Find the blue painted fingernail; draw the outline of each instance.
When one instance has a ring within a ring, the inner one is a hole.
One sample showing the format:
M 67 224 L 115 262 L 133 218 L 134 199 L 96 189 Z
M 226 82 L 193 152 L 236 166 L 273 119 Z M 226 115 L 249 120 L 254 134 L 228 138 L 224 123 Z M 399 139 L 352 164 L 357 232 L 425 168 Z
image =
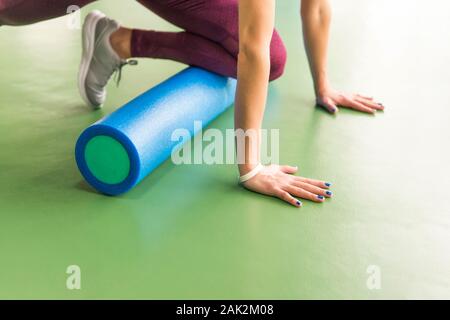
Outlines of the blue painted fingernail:
M 332 194 L 332 192 L 330 191 L 326 191 L 326 194 L 331 196 Z
M 321 195 L 318 195 L 317 198 L 321 200 L 325 198 Z
M 327 182 L 326 181 L 325 186 L 330 187 L 331 185 L 331 183 Z
M 303 204 L 299 201 L 296 202 L 297 206 L 301 206 Z

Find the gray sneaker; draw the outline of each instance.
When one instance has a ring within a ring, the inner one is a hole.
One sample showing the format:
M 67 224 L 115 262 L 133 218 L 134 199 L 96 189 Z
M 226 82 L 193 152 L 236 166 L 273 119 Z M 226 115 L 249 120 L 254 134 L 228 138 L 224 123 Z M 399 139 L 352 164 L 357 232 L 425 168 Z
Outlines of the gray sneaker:
M 83 47 L 82 56 L 78 77 L 78 85 L 80 94 L 86 104 L 94 109 L 101 108 L 106 98 L 106 86 L 112 75 L 117 71 L 118 77 L 117 84 L 120 80 L 123 65 L 130 64 L 134 65 L 138 62 L 134 60 L 124 60 L 120 58 L 111 46 L 110 41 L 111 34 L 120 28 L 120 24 L 116 21 L 109 18 L 99 11 L 93 11 L 87 16 L 83 25 L 82 34 L 82 43 Z

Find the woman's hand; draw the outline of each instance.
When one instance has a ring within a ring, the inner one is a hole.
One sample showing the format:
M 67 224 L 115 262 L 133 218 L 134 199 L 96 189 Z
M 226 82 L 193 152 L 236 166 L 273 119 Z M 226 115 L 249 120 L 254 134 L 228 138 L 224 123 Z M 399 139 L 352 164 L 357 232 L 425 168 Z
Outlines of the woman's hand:
M 323 202 L 328 197 L 332 197 L 332 192 L 327 190 L 331 185 L 330 183 L 296 176 L 292 175 L 298 170 L 297 167 L 274 165 L 264 166 L 264 167 L 256 176 L 243 183 L 244 187 L 252 191 L 266 195 L 277 197 L 297 207 L 301 207 L 302 203 L 295 197 L 311 200 L 315 202 Z
M 305 47 L 310 67 L 314 82 L 314 87 L 317 99 L 316 100 L 317 104 L 323 107 L 331 113 L 337 113 L 338 107 L 345 107 L 368 113 L 373 114 L 378 110 L 383 110 L 384 108 L 382 104 L 376 102 L 371 98 L 356 94 L 346 94 L 333 90 L 329 85 L 327 73 L 327 60 L 329 32 L 331 17 L 331 8 L 329 0 L 301 0 L 301 14 L 303 25 L 303 30 Z
M 346 94 L 336 91 L 332 89 L 326 89 L 320 92 L 319 91 L 316 101 L 317 105 L 321 106 L 331 113 L 335 113 L 338 111 L 338 107 L 344 107 L 349 108 L 363 112 L 374 114 L 378 110 L 384 110 L 384 107 L 381 103 L 375 102 L 373 98 L 364 96 L 357 94 Z

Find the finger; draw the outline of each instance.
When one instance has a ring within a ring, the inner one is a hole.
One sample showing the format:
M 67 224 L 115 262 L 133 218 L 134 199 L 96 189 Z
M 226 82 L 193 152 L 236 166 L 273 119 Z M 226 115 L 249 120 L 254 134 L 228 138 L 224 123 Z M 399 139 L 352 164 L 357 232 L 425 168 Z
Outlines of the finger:
M 361 103 L 355 100 L 350 99 L 346 99 L 344 102 L 343 106 L 347 107 L 363 112 L 373 114 L 377 111 L 373 109 L 368 107 L 367 107 Z
M 301 188 L 317 195 L 322 195 L 322 196 L 330 198 L 333 194 L 331 191 L 324 189 L 321 188 L 314 185 L 299 181 L 295 181 L 293 184 L 297 187 Z
M 378 110 L 384 110 L 384 106 L 382 104 L 378 103 L 372 101 L 357 97 L 355 100 L 361 103 L 370 108 Z
M 294 178 L 298 181 L 307 183 L 324 189 L 328 189 L 332 184 L 328 182 L 326 182 L 319 180 L 312 179 L 301 177 L 296 177 Z
M 359 94 L 356 94 L 356 96 L 357 96 L 364 99 L 372 101 L 374 98 L 372 97 L 367 96 Z
M 301 198 L 310 200 L 316 202 L 323 202 L 326 198 L 322 195 L 318 195 L 298 187 L 292 186 L 288 186 L 284 188 L 287 192 L 293 195 Z
M 302 205 L 302 202 L 297 199 L 296 199 L 293 197 L 287 192 L 283 190 L 279 189 L 280 190 L 276 191 L 275 196 L 276 196 L 282 200 L 283 200 L 288 203 L 289 203 L 294 206 L 299 207 L 303 206 Z
M 319 100 L 318 104 L 323 107 L 329 112 L 331 113 L 335 113 L 338 111 L 338 107 L 337 106 L 331 98 L 324 98 Z
M 285 173 L 289 174 L 293 174 L 297 172 L 298 171 L 298 167 L 297 166 L 293 166 L 283 165 L 284 166 L 280 166 L 280 170 Z

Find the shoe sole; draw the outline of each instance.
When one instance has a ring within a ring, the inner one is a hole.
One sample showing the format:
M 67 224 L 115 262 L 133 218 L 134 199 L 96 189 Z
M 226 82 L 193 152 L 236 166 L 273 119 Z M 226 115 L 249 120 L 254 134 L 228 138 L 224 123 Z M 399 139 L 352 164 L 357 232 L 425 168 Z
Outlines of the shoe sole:
M 87 76 L 93 56 L 95 47 L 95 33 L 97 24 L 99 20 L 107 16 L 96 10 L 88 14 L 83 25 L 82 32 L 82 56 L 80 65 L 79 69 L 78 80 L 78 86 L 79 92 L 81 96 L 85 103 L 93 109 L 98 109 L 102 107 L 102 105 L 95 105 L 88 99 L 85 85 Z

